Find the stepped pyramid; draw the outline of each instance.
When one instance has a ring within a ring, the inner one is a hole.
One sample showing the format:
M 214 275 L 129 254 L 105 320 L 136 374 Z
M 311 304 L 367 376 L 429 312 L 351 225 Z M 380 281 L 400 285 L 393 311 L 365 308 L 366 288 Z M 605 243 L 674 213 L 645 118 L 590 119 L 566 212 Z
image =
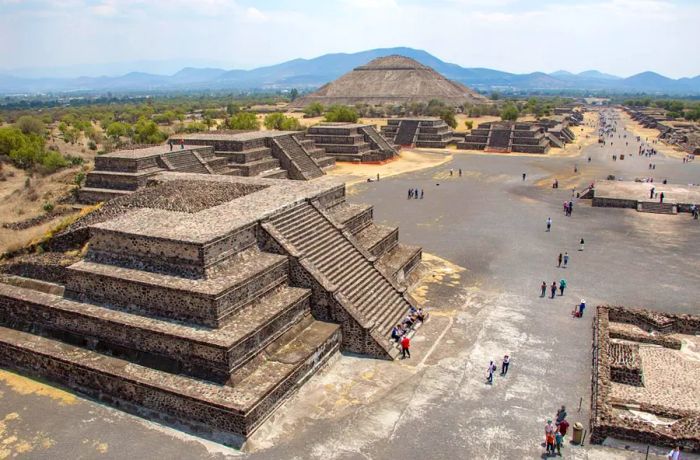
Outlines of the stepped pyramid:
M 398 105 L 416 102 L 428 103 L 430 100 L 437 99 L 449 105 L 459 106 L 465 103 L 484 103 L 487 99 L 461 84 L 447 79 L 433 69 L 407 57 L 397 55 L 375 58 L 367 64 L 356 68 L 336 80 L 325 85 L 315 92 L 295 100 L 290 107 L 302 108 L 313 102 L 319 102 L 325 106 L 336 104 L 353 105 L 358 104 L 381 105 L 387 104 Z
M 398 228 L 373 224 L 373 206 L 346 203 L 344 184 L 325 176 L 311 181 L 285 181 L 263 178 L 164 171 L 148 178 L 147 187 L 110 201 L 57 242 L 47 243 L 49 251 L 20 261 L 6 263 L 0 269 L 13 275 L 0 277 L 0 366 L 47 379 L 128 411 L 181 426 L 234 445 L 241 443 L 291 394 L 340 350 L 391 360 L 399 354 L 395 343 L 389 339 L 391 327 L 401 321 L 415 303 L 401 284 L 421 260 L 421 248 L 398 243 Z M 65 246 L 84 247 L 89 240 L 86 255 L 63 265 Z

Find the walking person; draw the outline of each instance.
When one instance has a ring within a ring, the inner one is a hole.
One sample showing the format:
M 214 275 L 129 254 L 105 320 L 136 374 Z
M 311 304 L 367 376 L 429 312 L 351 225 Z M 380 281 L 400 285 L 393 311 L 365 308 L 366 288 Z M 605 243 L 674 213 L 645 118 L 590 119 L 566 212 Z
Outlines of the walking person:
M 402 358 L 404 359 L 409 358 L 411 357 L 410 352 L 410 340 L 408 336 L 404 335 L 401 340 Z
M 488 384 L 493 384 L 493 374 L 496 370 L 496 366 L 493 361 L 490 361 L 487 371 L 487 380 Z
M 584 251 L 584 239 L 582 238 L 581 237 L 580 242 L 579 251 Z
M 558 257 L 558 267 L 561 267 L 563 258 L 563 256 L 561 252 Z
M 540 297 L 544 298 L 546 295 L 546 293 L 547 285 L 545 281 L 543 281 L 541 287 L 541 293 Z
M 505 355 L 502 362 L 501 371 L 501 376 L 505 376 L 507 374 L 509 366 L 510 359 L 509 355 Z
M 560 292 L 560 296 L 563 296 L 565 288 L 567 287 L 567 283 L 565 279 L 561 279 L 560 282 L 559 286 Z
M 550 288 L 551 298 L 554 299 L 556 295 L 557 288 L 557 284 L 556 281 L 553 281 Z
M 667 459 L 670 460 L 679 460 L 681 459 L 680 452 L 680 448 L 681 447 L 677 446 L 667 454 Z
M 462 177 L 462 170 L 463 169 L 459 168 L 458 173 L 459 173 L 459 177 Z
M 548 217 L 546 221 L 546 231 L 549 232 L 550 232 L 552 223 L 552 221 L 551 217 Z
M 582 317 L 584 313 L 585 307 L 586 309 L 586 304 L 584 299 L 581 299 L 581 301 L 579 305 L 579 317 Z
M 422 189 L 421 188 L 420 199 L 423 199 L 424 195 L 424 190 Z
M 569 258 L 568 252 L 565 252 L 563 259 L 563 267 L 566 268 L 568 264 Z
M 526 173 L 522 173 L 522 180 L 525 181 L 526 179 Z
M 660 197 L 660 201 L 658 202 L 663 203 L 664 197 L 664 195 L 665 197 L 664 192 L 661 192 L 659 196 Z

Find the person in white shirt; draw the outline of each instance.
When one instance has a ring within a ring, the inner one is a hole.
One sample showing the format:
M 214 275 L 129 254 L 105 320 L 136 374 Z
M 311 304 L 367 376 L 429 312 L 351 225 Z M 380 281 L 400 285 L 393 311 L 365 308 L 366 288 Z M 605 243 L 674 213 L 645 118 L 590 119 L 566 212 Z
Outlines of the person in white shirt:
M 679 460 L 681 459 L 680 452 L 680 447 L 676 446 L 673 450 L 669 452 L 667 456 L 668 460 Z

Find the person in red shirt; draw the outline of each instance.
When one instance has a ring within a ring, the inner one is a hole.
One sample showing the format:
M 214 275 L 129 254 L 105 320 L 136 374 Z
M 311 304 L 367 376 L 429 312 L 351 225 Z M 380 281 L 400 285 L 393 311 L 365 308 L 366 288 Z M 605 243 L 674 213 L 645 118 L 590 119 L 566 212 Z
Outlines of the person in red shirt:
M 410 358 L 410 340 L 407 335 L 404 335 L 400 342 L 402 351 L 402 358 L 405 359 L 406 357 Z

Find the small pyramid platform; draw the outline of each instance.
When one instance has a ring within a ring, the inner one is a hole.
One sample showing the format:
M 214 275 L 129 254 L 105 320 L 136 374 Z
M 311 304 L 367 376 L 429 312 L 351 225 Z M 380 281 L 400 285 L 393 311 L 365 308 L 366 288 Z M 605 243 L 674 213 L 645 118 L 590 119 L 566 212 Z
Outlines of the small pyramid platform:
M 325 85 L 315 92 L 297 99 L 290 106 L 294 108 L 302 108 L 313 102 L 318 102 L 328 107 L 335 104 L 352 105 L 359 104 L 378 105 L 402 105 L 421 102 L 426 104 L 430 101 L 436 99 L 453 106 L 459 106 L 468 103 L 474 104 L 487 102 L 486 98 L 461 84 L 447 79 L 433 69 L 407 57 L 397 55 L 375 58 L 366 65 L 357 67 L 336 80 Z
M 389 339 L 392 326 L 400 322 L 415 303 L 401 283 L 421 261 L 421 248 L 398 243 L 398 229 L 374 224 L 372 206 L 346 203 L 344 184 L 325 176 L 312 181 L 290 181 L 209 174 L 165 172 L 149 177 L 146 188 L 105 204 L 105 212 L 121 200 L 125 213 L 106 212 L 104 219 L 90 222 L 89 233 L 76 231 L 74 244 L 89 249 L 69 266 L 56 266 L 63 276 L 52 283 L 15 276 L 0 279 L 0 366 L 41 377 L 135 414 L 186 427 L 202 435 L 239 445 L 290 395 L 340 350 L 391 360 L 399 354 L 395 343 Z

